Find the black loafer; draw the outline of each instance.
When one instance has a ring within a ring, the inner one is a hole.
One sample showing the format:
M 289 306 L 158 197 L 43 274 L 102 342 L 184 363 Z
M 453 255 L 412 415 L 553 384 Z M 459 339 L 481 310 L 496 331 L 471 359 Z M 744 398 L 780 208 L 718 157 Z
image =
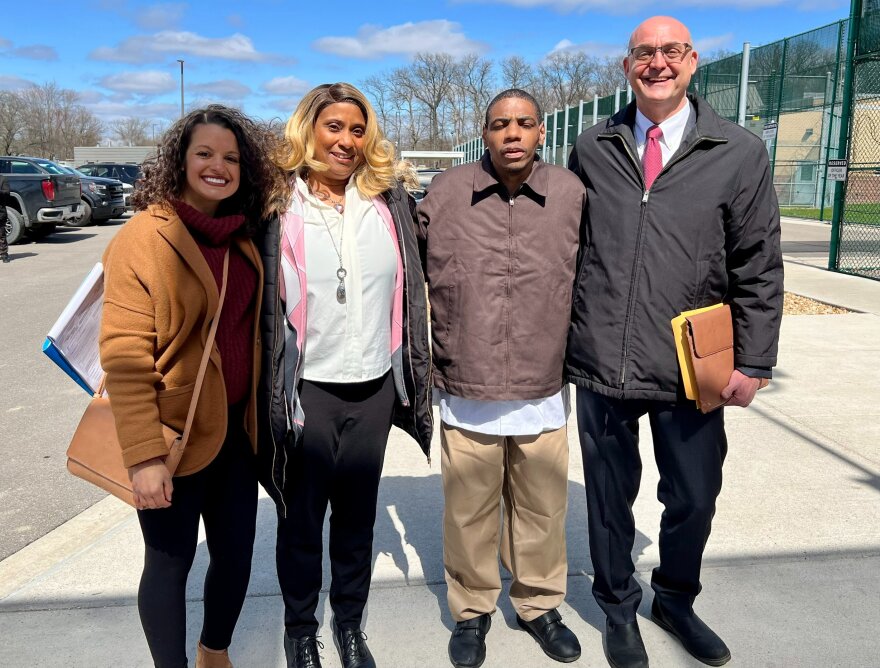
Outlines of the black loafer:
M 488 613 L 477 617 L 457 623 L 450 639 L 448 647 L 448 653 L 450 661 L 455 668 L 477 668 L 483 664 L 486 654 L 485 637 L 491 626 L 491 617 Z
M 647 655 L 637 622 L 633 622 L 625 624 L 614 624 L 606 619 L 606 627 L 603 636 L 603 648 L 608 664 L 614 668 L 648 668 L 649 664 Z
M 298 639 L 292 638 L 285 633 L 284 638 L 284 646 L 287 664 L 287 668 L 321 668 L 319 652 L 319 647 L 323 650 L 323 645 L 317 640 L 316 636 L 307 636 Z
M 726 664 L 731 658 L 730 652 L 724 641 L 689 608 L 687 614 L 675 615 L 663 609 L 656 596 L 652 604 L 651 617 L 652 621 L 678 639 L 686 650 L 696 659 L 710 666 L 720 666 Z
M 581 654 L 581 649 L 578 639 L 570 629 L 562 622 L 560 613 L 554 609 L 531 621 L 526 621 L 517 615 L 517 624 L 529 633 L 538 643 L 546 655 L 559 662 L 568 663 L 577 660 Z
M 338 652 L 344 668 L 376 668 L 376 663 L 366 643 L 367 636 L 360 628 L 350 629 L 351 628 L 340 629 L 333 624 L 334 643 Z

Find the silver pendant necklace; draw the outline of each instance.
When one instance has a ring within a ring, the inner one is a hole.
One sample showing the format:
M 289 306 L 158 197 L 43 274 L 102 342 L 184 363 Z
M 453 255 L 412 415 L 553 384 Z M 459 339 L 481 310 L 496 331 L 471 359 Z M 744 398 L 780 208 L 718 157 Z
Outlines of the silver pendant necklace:
M 342 219 L 339 247 L 337 247 L 335 240 L 320 205 L 316 208 L 325 226 L 339 261 L 339 267 L 336 272 L 339 283 L 336 290 L 336 298 L 339 304 L 344 304 L 346 301 L 346 289 L 344 280 L 347 276 L 347 272 L 343 265 L 341 249 L 343 245 L 344 231 L 344 208 L 341 203 L 337 206 L 332 207 L 341 215 Z
M 342 215 L 344 211 L 344 194 L 342 199 L 336 200 L 328 193 L 318 190 L 313 189 L 310 183 L 307 182 L 307 186 L 309 193 L 313 195 L 317 199 L 321 200 L 323 202 L 328 202 L 336 212 Z

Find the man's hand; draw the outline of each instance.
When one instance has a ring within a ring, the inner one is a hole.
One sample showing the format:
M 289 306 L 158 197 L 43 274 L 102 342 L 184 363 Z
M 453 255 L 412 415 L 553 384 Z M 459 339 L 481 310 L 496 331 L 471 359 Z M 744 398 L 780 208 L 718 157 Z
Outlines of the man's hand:
M 138 510 L 165 508 L 171 505 L 173 486 L 171 476 L 162 458 L 154 458 L 129 468 L 129 476 L 132 482 L 134 495 L 135 506 Z
M 721 398 L 726 401 L 726 406 L 736 406 L 747 407 L 752 401 L 758 389 L 760 388 L 762 379 L 749 377 L 737 370 L 734 370 L 731 376 L 728 385 L 721 391 Z

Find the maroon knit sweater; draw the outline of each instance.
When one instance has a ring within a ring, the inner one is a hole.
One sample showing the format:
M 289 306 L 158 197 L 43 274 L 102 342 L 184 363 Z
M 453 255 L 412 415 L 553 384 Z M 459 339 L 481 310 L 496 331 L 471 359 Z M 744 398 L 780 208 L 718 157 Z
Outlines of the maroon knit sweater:
M 249 396 L 253 365 L 253 337 L 255 301 L 257 290 L 257 271 L 234 245 L 230 246 L 230 238 L 243 227 L 245 219 L 243 215 L 235 215 L 218 218 L 213 218 L 178 200 L 174 205 L 175 210 L 194 238 L 205 258 L 217 282 L 218 290 L 222 287 L 222 271 L 225 252 L 231 247 L 226 295 L 217 330 L 216 341 L 221 357 L 224 381 L 229 405 L 237 404 Z

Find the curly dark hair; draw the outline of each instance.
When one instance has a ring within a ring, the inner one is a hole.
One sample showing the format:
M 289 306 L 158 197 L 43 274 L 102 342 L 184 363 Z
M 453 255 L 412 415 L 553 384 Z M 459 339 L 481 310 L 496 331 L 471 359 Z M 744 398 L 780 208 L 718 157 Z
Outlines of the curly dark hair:
M 283 209 L 286 203 L 289 188 L 284 172 L 275 165 L 273 159 L 278 150 L 279 138 L 271 129 L 252 120 L 236 109 L 221 105 L 213 104 L 190 112 L 166 131 L 157 147 L 157 155 L 143 165 L 144 176 L 132 196 L 132 204 L 136 210 L 143 210 L 152 204 L 162 204 L 170 207 L 181 197 L 186 181 L 184 170 L 186 154 L 195 127 L 201 124 L 215 124 L 231 131 L 236 136 L 240 157 L 240 186 L 234 195 L 221 202 L 216 215 L 244 214 L 246 221 L 246 229 L 249 234 L 255 233 L 265 218 Z

